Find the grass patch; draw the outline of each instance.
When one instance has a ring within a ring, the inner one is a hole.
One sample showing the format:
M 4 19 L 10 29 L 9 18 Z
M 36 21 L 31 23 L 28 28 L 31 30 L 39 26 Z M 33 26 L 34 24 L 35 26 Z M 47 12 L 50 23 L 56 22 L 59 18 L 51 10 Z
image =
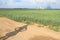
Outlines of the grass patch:
M 50 29 L 55 31 L 60 32 L 60 27 L 58 26 L 50 25 L 52 26 L 49 26 Z
M 16 21 L 21 22 L 27 22 L 25 23 L 30 24 L 34 22 L 34 23 L 38 23 L 46 25 L 56 25 L 56 27 L 51 26 L 53 27 L 48 27 L 54 30 L 58 29 L 60 27 L 57 27 L 57 25 L 60 26 L 60 10 L 0 10 L 0 16 L 4 16 Z

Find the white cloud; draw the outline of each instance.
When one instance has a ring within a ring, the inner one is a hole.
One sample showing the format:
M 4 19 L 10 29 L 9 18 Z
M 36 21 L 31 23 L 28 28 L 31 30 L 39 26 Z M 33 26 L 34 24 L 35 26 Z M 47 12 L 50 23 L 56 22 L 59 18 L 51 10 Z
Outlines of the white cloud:
M 25 0 L 26 2 L 30 2 L 34 4 L 38 3 L 39 2 L 44 2 L 46 0 Z
M 47 2 L 56 2 L 56 0 L 47 0 Z
M 6 5 L 10 7 L 14 7 L 15 5 L 13 1 L 14 0 L 7 0 L 6 2 L 8 3 Z
M 25 0 L 25 1 L 33 3 L 44 2 L 56 2 L 56 0 Z
M 28 6 L 27 4 L 31 3 L 34 7 L 35 4 L 35 6 L 40 5 L 36 3 L 43 3 L 52 2 L 56 2 L 56 0 L 21 0 L 21 2 L 14 2 L 14 0 L 2 0 L 0 2 L 2 1 L 3 5 L 6 1 L 6 6 L 11 7 L 20 6 L 25 5 L 23 6 L 27 5 Z

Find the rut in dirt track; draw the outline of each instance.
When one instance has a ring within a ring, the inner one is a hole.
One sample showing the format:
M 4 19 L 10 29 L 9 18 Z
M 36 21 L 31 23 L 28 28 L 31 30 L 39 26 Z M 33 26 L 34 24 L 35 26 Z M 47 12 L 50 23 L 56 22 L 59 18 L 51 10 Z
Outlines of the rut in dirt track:
M 39 25 L 35 24 L 32 24 L 34 25 L 28 25 L 27 30 L 25 31 L 20 32 L 14 36 L 10 37 L 7 39 L 5 40 L 58 40 L 59 39 L 60 40 L 60 32 L 56 32 L 51 30 L 50 29 L 41 27 L 41 28 L 37 26 Z M 0 17 L 0 37 L 2 37 L 6 35 L 7 33 L 12 32 L 13 32 L 15 28 L 22 27 L 23 25 L 27 25 L 26 24 L 14 21 L 15 20 L 11 20 L 5 17 Z

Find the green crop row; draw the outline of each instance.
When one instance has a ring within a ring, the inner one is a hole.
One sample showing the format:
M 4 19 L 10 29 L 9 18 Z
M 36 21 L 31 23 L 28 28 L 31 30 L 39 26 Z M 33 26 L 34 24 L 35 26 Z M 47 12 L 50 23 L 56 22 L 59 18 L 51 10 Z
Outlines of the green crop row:
M 46 25 L 55 25 L 60 26 L 60 10 L 0 10 L 0 16 L 4 16 L 14 20 L 19 22 L 22 21 L 26 21 L 28 23 L 35 22 L 33 23 L 38 23 Z

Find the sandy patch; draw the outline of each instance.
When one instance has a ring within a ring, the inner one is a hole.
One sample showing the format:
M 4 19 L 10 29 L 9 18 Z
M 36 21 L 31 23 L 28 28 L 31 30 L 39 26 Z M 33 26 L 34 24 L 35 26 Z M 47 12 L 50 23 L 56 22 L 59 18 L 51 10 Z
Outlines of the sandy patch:
M 26 28 L 29 28 L 25 31 L 24 31 L 17 33 L 17 35 L 10 37 L 7 39 L 5 40 L 36 40 L 34 39 L 39 40 L 60 40 L 60 32 L 56 32 L 47 28 L 43 27 L 38 27 L 38 25 L 34 24 L 35 25 L 30 25 Z M 18 27 L 21 27 L 26 24 L 18 22 L 17 22 L 4 17 L 0 17 L 0 37 L 1 37 L 12 31 L 14 31 L 14 29 Z

